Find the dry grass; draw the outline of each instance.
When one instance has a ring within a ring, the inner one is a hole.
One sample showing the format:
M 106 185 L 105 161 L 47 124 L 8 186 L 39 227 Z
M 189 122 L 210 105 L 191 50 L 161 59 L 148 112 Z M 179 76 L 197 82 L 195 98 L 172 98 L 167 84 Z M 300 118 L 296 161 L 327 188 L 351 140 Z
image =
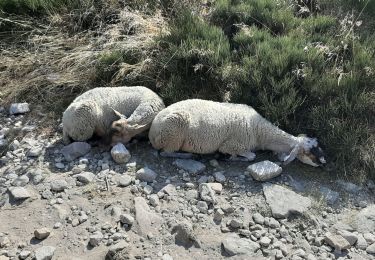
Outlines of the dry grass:
M 13 26 L 11 31 L 2 31 L 5 41 L 0 46 L 0 100 L 6 105 L 12 102 L 29 102 L 34 106 L 40 104 L 51 111 L 59 113 L 68 105 L 75 96 L 91 88 L 108 83 L 97 82 L 97 65 L 103 55 L 118 50 L 136 49 L 146 51 L 153 41 L 153 37 L 158 34 L 164 22 L 160 14 L 146 15 L 139 14 L 123 9 L 117 13 L 116 23 L 104 24 L 94 30 L 86 30 L 70 35 L 71 31 L 65 32 L 60 30 L 69 15 L 60 15 L 56 14 L 48 18 L 47 22 L 42 23 L 34 21 L 31 23 L 17 19 L 7 18 Z M 112 84 L 116 84 L 129 69 L 138 73 L 144 68 L 145 62 L 133 65 L 121 64 L 121 68 L 113 79 Z M 20 34 L 16 29 L 21 29 L 25 32 Z

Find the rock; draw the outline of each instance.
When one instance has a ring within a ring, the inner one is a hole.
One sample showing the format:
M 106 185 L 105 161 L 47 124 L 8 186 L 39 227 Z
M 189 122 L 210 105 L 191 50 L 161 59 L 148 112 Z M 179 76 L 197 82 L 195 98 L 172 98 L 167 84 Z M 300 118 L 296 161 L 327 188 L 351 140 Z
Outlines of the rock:
M 145 167 L 137 171 L 135 177 L 141 181 L 148 182 L 152 182 L 156 179 L 157 175 L 155 172 L 147 167 Z
M 349 243 L 352 246 L 357 242 L 358 238 L 355 234 L 345 230 L 342 230 L 338 231 L 338 234 L 345 238 Z
M 43 246 L 35 250 L 35 256 L 36 260 L 51 260 L 53 256 L 56 249 L 55 247 L 51 246 Z
M 259 244 L 263 247 L 268 247 L 270 245 L 271 241 L 271 239 L 267 237 L 262 237 L 259 242 Z
M 232 219 L 230 222 L 230 226 L 233 228 L 237 229 L 238 228 L 242 228 L 243 226 L 243 221 L 241 220 L 236 219 Z
M 209 202 L 215 204 L 216 204 L 216 200 L 215 193 L 207 183 L 203 183 L 199 185 L 199 191 L 201 199 L 207 202 Z
M 332 190 L 326 187 L 321 187 L 320 190 L 320 192 L 322 195 L 326 200 L 328 204 L 332 205 L 336 203 L 339 198 L 339 193 Z
M 89 238 L 89 244 L 93 247 L 94 247 L 98 246 L 104 237 L 102 233 L 99 231 L 97 231 L 93 233 Z
M 22 114 L 26 113 L 30 111 L 29 104 L 27 103 L 12 103 L 9 110 L 10 115 L 21 114 Z
M 22 187 L 29 183 L 29 178 L 25 175 L 21 175 L 23 176 L 20 176 L 17 178 L 13 180 L 12 185 L 15 186 Z
M 280 223 L 275 219 L 274 218 L 270 218 L 269 221 L 268 227 L 269 226 L 271 228 L 278 228 L 280 227 Z
M 32 157 L 37 157 L 41 155 L 43 150 L 43 148 L 41 147 L 34 147 L 32 148 L 28 151 L 27 156 Z
M 150 196 L 149 201 L 151 205 L 155 207 L 159 205 L 160 204 L 158 195 L 157 194 L 153 194 L 151 195 Z
M 122 143 L 117 143 L 111 150 L 111 155 L 114 161 L 119 164 L 127 163 L 130 159 L 131 157 L 130 153 Z
M 375 254 L 375 243 L 372 244 L 366 248 L 366 252 L 369 254 Z
M 26 188 L 20 187 L 10 187 L 9 190 L 11 194 L 15 200 L 23 200 L 31 197 L 31 195 Z
M 187 248 L 188 247 L 192 245 L 196 246 L 197 248 L 201 248 L 201 243 L 196 236 L 192 226 L 189 222 L 185 221 L 183 221 L 178 224 L 173 226 L 171 234 L 175 234 L 175 238 L 176 244 L 182 245 Z
M 63 163 L 59 162 L 55 164 L 55 167 L 59 169 L 64 169 L 65 167 L 65 165 Z
M 247 170 L 255 180 L 261 181 L 265 181 L 280 175 L 282 171 L 282 168 L 276 164 L 270 161 L 266 160 L 266 161 L 259 162 L 251 165 L 247 167 Z
M 65 190 L 66 188 L 67 190 L 68 184 L 65 180 L 61 179 L 55 179 L 57 180 L 52 180 L 50 184 L 51 190 L 57 192 L 61 192 Z
M 367 241 L 365 239 L 362 234 L 359 234 L 357 237 L 357 242 L 356 246 L 357 248 L 362 250 L 366 250 L 366 249 L 368 245 Z
M 222 209 L 217 209 L 214 214 L 214 218 L 213 218 L 215 222 L 221 222 L 222 218 L 224 217 L 224 213 Z
M 0 248 L 2 248 L 7 247 L 10 243 L 11 242 L 9 238 L 6 236 L 2 236 L 4 237 L 0 237 Z
M 50 234 L 51 233 L 50 229 L 46 228 L 40 228 L 34 231 L 34 237 L 40 240 L 42 240 L 48 237 Z
M 0 260 L 9 260 L 9 258 L 8 257 L 4 255 L 0 255 Z
M 66 146 L 65 146 L 61 149 L 61 153 L 62 153 L 66 161 L 72 161 L 87 154 L 90 150 L 91 149 L 91 145 L 85 142 L 74 142 L 70 144 Z
M 222 243 L 224 250 L 230 255 L 228 256 L 241 255 L 252 256 L 260 248 L 259 244 L 248 239 L 242 238 L 241 238 L 236 234 L 229 234 L 222 242 Z
M 22 250 L 19 255 L 19 258 L 22 259 L 26 259 L 31 253 L 31 251 L 26 250 Z M 1 257 L 0 259 L 1 260 Z
M 184 170 L 192 174 L 198 174 L 203 172 L 206 168 L 206 167 L 203 163 L 190 159 L 178 159 L 173 162 L 174 166 L 175 165 L 179 168 Z
M 375 241 L 375 235 L 372 234 L 372 233 L 366 232 L 368 233 L 364 233 L 363 236 L 367 243 L 370 244 L 374 243 Z
M 354 229 L 361 233 L 372 232 L 375 230 L 375 205 L 371 205 L 366 208 L 362 209 L 356 216 L 349 216 L 349 219 L 352 220 L 351 225 Z
M 259 213 L 255 213 L 252 217 L 255 223 L 258 224 L 263 225 L 264 223 L 264 217 Z
M 134 218 L 131 215 L 127 214 L 122 214 L 121 213 L 120 218 L 121 223 L 126 224 L 131 226 L 131 224 L 132 226 L 134 222 Z
M 173 257 L 168 254 L 164 254 L 162 257 L 162 260 L 173 260 Z
M 143 190 L 144 194 L 149 195 L 153 192 L 153 187 L 149 185 L 145 185 L 143 188 Z
M 170 196 L 176 196 L 177 194 L 176 187 L 172 184 L 168 184 L 162 188 L 161 191 L 169 195 Z
M 95 174 L 91 172 L 85 172 L 78 174 L 74 176 L 75 178 L 76 176 L 77 180 L 84 184 L 87 184 L 92 182 L 95 178 Z
M 207 183 L 214 192 L 215 190 L 215 193 L 220 194 L 222 191 L 223 187 L 221 183 Z
M 325 242 L 336 250 L 340 251 L 344 249 L 349 249 L 351 246 L 349 242 L 343 237 L 340 235 L 335 235 L 329 232 L 328 231 L 325 235 Z
M 271 207 L 272 215 L 276 218 L 287 218 L 291 214 L 296 213 L 301 214 L 307 210 L 311 205 L 311 200 L 308 198 L 300 195 L 290 190 L 278 185 L 265 183 L 267 184 L 263 184 L 263 191 L 266 198 L 266 203 Z
M 79 219 L 78 218 L 74 218 L 72 221 L 71 225 L 74 227 L 78 226 L 80 223 Z
M 0 138 L 0 148 L 4 148 L 8 145 L 8 141 L 5 139 Z
M 201 213 L 207 213 L 208 209 L 208 206 L 206 202 L 204 201 L 198 201 L 197 206 L 197 207 Z
M 224 172 L 215 172 L 214 175 L 216 181 L 220 183 L 222 183 L 226 181 L 226 177 L 224 176 Z
M 145 199 L 141 197 L 136 197 L 134 198 L 135 208 L 135 213 L 136 217 L 135 217 L 141 236 L 145 236 L 150 233 L 157 234 L 159 233 L 158 229 L 159 229 L 163 222 L 163 218 L 157 214 L 155 213 L 150 212 L 150 210 Z
M 119 176 L 115 179 L 117 180 L 118 186 L 122 187 L 126 187 L 130 185 L 132 182 L 132 178 L 128 175 L 122 175 L 124 176 Z
M 126 248 L 127 246 L 128 248 L 128 244 L 127 242 L 122 240 L 122 241 L 119 242 L 109 247 L 108 252 L 108 254 L 113 255 L 114 255 L 118 252 Z

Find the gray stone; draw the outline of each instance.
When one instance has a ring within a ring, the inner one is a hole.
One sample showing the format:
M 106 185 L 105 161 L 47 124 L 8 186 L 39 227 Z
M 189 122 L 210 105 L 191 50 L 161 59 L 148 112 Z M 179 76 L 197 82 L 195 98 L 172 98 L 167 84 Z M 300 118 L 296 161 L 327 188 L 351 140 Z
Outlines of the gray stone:
M 209 202 L 215 204 L 216 204 L 217 201 L 216 200 L 215 193 L 207 183 L 203 183 L 199 185 L 199 191 L 201 199 L 207 202 Z
M 22 187 L 29 183 L 29 178 L 25 175 L 21 175 L 23 176 L 20 176 L 17 178 L 13 180 L 12 185 L 15 186 Z
M 3 236 L 1 237 L 0 238 L 0 248 L 3 248 L 9 246 L 10 242 L 11 242 L 9 238 L 7 236 Z
M 216 181 L 222 183 L 226 181 L 226 176 L 225 178 L 224 172 L 220 171 L 221 172 L 215 172 L 214 175 Z
M 93 247 L 94 247 L 98 246 L 103 239 L 104 238 L 103 234 L 99 231 L 97 231 L 93 233 L 89 238 L 89 244 Z
M 174 166 L 175 165 L 179 168 L 184 170 L 192 174 L 198 174 L 203 172 L 206 168 L 206 166 L 202 163 L 194 160 L 188 159 L 178 159 L 173 162 Z
M 90 151 L 91 147 L 91 145 L 85 142 L 74 142 L 70 144 L 66 146 L 65 146 L 61 149 L 61 153 L 62 153 L 66 161 L 71 161 L 75 160 L 75 159 L 85 155 Z
M 55 179 L 57 180 L 52 180 L 50 184 L 51 190 L 57 192 L 61 192 L 65 190 L 68 186 L 68 184 L 65 180 L 61 179 Z
M 275 219 L 271 217 L 269 220 L 269 222 L 268 226 L 271 228 L 278 228 L 280 227 L 280 223 Z
M 77 180 L 84 184 L 87 184 L 92 182 L 95 178 L 95 174 L 94 174 L 91 172 L 85 172 L 81 173 L 74 176 L 78 179 Z
M 22 259 L 26 259 L 31 253 L 31 251 L 26 250 L 22 250 L 19 255 L 19 258 Z
M 367 232 L 363 234 L 363 236 L 367 243 L 370 244 L 375 243 L 375 235 L 374 235 L 371 233 Z
M 222 209 L 217 209 L 214 214 L 214 218 L 213 218 L 215 222 L 220 222 L 224 216 L 224 213 Z
M 251 165 L 247 167 L 247 170 L 255 180 L 261 181 L 265 181 L 278 176 L 282 173 L 282 168 L 276 164 L 270 161 L 266 160 L 266 161 L 259 162 Z
M 358 234 L 357 237 L 357 242 L 356 246 L 357 248 L 362 250 L 366 250 L 366 249 L 368 245 L 367 241 L 365 239 L 362 234 Z
M 151 196 L 150 194 L 149 200 L 150 204 L 155 207 L 159 205 L 160 204 L 158 195 L 156 194 L 152 194 Z
M 264 224 L 264 217 L 259 213 L 255 213 L 252 217 L 255 223 L 262 225 Z
M 176 196 L 177 194 L 176 187 L 172 184 L 168 184 L 162 188 L 161 191 L 169 195 L 170 196 Z
M 111 155 L 114 161 L 119 164 L 127 163 L 130 160 L 131 156 L 130 152 L 126 149 L 125 145 L 121 143 L 117 143 L 111 150 Z
M 119 176 L 115 179 L 117 180 L 118 186 L 122 187 L 126 187 L 130 185 L 132 182 L 132 178 L 128 175 L 122 175 L 124 176 Z
M 371 205 L 366 208 L 362 209 L 358 214 L 353 217 L 354 216 L 349 216 L 349 219 L 352 220 L 351 226 L 356 230 L 361 233 L 372 232 L 375 230 L 375 205 Z
M 10 187 L 9 190 L 11 194 L 15 200 L 23 200 L 28 198 L 32 196 L 31 195 L 26 188 L 20 187 Z
M 349 242 L 343 237 L 340 235 L 335 235 L 329 232 L 328 231 L 325 235 L 325 242 L 336 250 L 340 251 L 344 249 L 349 249 L 351 246 Z
M 326 187 L 321 187 L 320 190 L 320 192 L 322 195 L 326 200 L 328 204 L 332 205 L 336 203 L 339 198 L 339 193 L 332 190 Z
M 12 115 L 18 114 L 22 114 L 26 113 L 30 111 L 29 104 L 27 103 L 12 103 L 9 109 L 9 113 Z
M 43 150 L 43 148 L 41 147 L 34 147 L 32 148 L 28 151 L 27 156 L 32 157 L 37 157 L 41 155 Z
M 150 211 L 149 207 L 145 199 L 141 197 L 136 197 L 134 198 L 135 210 L 135 217 L 141 236 L 145 236 L 150 233 L 157 234 L 159 233 L 158 229 L 160 228 L 163 223 L 163 218 L 157 214 Z
M 173 257 L 168 254 L 164 254 L 162 257 L 162 260 L 173 260 Z
M 268 247 L 270 245 L 271 241 L 271 239 L 267 237 L 262 237 L 259 242 L 259 244 L 263 247 Z
M 259 244 L 248 239 L 242 238 L 241 238 L 236 234 L 231 234 L 227 236 L 226 237 L 222 242 L 223 247 L 226 252 L 231 256 L 240 255 L 253 256 L 256 251 L 260 249 L 260 248 Z
M 345 238 L 349 243 L 352 246 L 356 243 L 358 239 L 357 235 L 356 235 L 353 233 L 345 230 L 342 230 L 338 231 L 338 234 Z
M 271 207 L 272 215 L 276 218 L 287 218 L 291 214 L 297 213 L 301 214 L 307 210 L 311 205 L 311 200 L 308 198 L 300 195 L 290 190 L 278 185 L 272 184 L 263 184 L 263 191 L 266 198 L 267 204 Z
M 233 228 L 242 228 L 244 224 L 242 220 L 234 219 L 233 218 L 230 222 L 230 226 Z
M 53 256 L 56 249 L 55 247 L 51 246 L 43 246 L 35 250 L 35 256 L 36 260 L 51 260 Z
M 141 181 L 148 182 L 152 182 L 156 179 L 157 175 L 157 173 L 147 167 L 144 167 L 136 172 L 136 176 L 135 177 Z
M 46 228 L 40 228 L 34 231 L 34 237 L 40 240 L 42 240 L 48 237 L 50 234 L 51 233 L 50 229 Z
M 220 183 L 207 183 L 214 192 L 218 194 L 221 194 L 223 187 L 224 186 Z
M 366 252 L 369 254 L 375 254 L 375 243 L 372 244 L 366 248 Z
M 8 141 L 5 139 L 0 138 L 0 148 L 3 148 L 7 146 L 8 145 Z
M 116 254 L 117 252 L 122 250 L 126 248 L 127 246 L 128 248 L 128 244 L 127 242 L 122 240 L 122 241 L 119 242 L 113 245 L 108 248 L 108 253 L 112 255 Z
M 59 169 L 64 169 L 65 167 L 65 165 L 63 163 L 59 162 L 55 164 L 55 167 Z
M 197 206 L 197 207 L 201 213 L 207 213 L 208 209 L 208 206 L 206 202 L 204 201 L 198 201 Z

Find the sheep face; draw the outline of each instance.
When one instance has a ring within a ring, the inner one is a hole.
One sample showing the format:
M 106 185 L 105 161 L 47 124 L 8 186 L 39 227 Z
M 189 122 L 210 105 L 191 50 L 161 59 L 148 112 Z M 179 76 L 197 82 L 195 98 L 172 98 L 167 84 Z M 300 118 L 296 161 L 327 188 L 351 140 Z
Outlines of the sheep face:
M 111 138 L 111 143 L 114 144 L 120 142 L 124 144 L 128 143 L 133 136 L 132 133 L 129 132 L 127 127 L 128 125 L 127 120 L 125 119 L 119 119 L 121 120 L 114 121 L 111 126 L 110 132 Z
M 298 153 L 297 155 L 297 159 L 301 161 L 303 163 L 316 167 L 321 166 L 326 163 L 323 150 L 320 148 L 318 142 L 316 138 L 310 138 L 302 136 L 303 137 L 299 137 L 301 142 L 300 148 Z

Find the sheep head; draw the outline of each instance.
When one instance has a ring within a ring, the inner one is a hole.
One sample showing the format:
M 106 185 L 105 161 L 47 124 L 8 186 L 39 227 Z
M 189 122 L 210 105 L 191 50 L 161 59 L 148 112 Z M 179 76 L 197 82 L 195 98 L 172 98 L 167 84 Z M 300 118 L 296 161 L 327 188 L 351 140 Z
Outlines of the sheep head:
M 110 131 L 111 137 L 111 143 L 114 144 L 120 142 L 125 144 L 129 142 L 131 138 L 142 131 L 147 125 L 129 124 L 129 122 L 126 116 L 113 109 L 114 113 L 121 119 L 112 122 Z
M 321 166 L 326 163 L 323 150 L 320 148 L 318 142 L 316 138 L 310 138 L 305 135 L 299 135 L 297 138 L 297 143 L 290 153 L 284 159 L 284 164 L 288 164 L 296 158 L 303 163 L 316 167 Z

